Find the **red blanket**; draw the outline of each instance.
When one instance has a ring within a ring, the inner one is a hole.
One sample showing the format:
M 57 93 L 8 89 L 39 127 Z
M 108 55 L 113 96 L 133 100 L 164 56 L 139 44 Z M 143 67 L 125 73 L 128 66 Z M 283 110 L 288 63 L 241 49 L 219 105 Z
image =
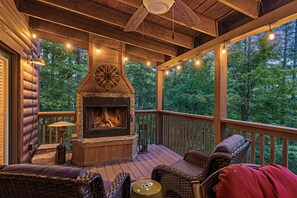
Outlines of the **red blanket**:
M 282 166 L 274 164 L 269 165 L 265 165 L 256 169 L 250 168 L 246 166 L 238 164 L 234 164 L 224 169 L 221 173 L 219 177 L 220 181 L 216 188 L 217 193 L 216 194 L 218 198 L 223 198 L 227 197 L 230 198 L 234 197 L 247 198 L 293 198 L 297 197 L 297 176 L 288 169 Z

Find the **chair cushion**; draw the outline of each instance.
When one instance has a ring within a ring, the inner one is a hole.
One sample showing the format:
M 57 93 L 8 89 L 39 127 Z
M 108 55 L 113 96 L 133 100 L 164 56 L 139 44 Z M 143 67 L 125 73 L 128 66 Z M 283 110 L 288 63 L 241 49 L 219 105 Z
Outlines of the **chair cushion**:
M 253 197 L 262 198 L 269 197 L 273 198 L 280 197 L 295 197 L 296 192 L 297 176 L 286 168 L 279 165 L 271 164 L 273 165 L 266 165 L 259 168 L 255 169 L 245 166 L 239 164 L 235 164 L 227 167 L 220 173 L 219 178 L 220 181 L 216 188 L 216 197 L 239 197 L 244 198 Z
M 236 134 L 230 137 L 225 139 L 217 145 L 214 149 L 212 153 L 217 152 L 226 152 L 230 153 L 230 154 L 234 152 L 245 143 L 244 137 L 240 135 Z
M 67 167 L 55 165 L 42 165 L 22 164 L 13 164 L 15 165 L 11 165 L 7 166 L 0 170 L 0 172 L 20 173 L 25 173 L 43 175 L 50 176 L 54 176 L 58 177 L 75 179 L 79 176 L 87 172 L 86 170 L 78 168 L 71 167 Z
M 194 164 L 188 162 L 182 159 L 180 160 L 179 160 L 171 165 L 169 166 L 171 167 L 181 171 L 190 175 L 199 175 L 203 170 L 204 169 Z

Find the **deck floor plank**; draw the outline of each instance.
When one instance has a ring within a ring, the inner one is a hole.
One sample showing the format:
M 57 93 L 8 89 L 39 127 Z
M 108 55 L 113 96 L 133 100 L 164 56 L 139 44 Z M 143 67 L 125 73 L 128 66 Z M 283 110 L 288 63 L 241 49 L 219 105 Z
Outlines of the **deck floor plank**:
M 147 153 L 138 154 L 136 158 L 132 160 L 119 162 L 108 163 L 101 165 L 96 166 L 84 167 L 88 171 L 101 174 L 104 181 L 113 181 L 117 174 L 122 172 L 126 172 L 130 174 L 132 180 L 138 180 L 144 178 L 150 178 L 152 170 L 158 165 L 165 164 L 169 165 L 182 158 L 183 157 L 175 153 L 166 147 L 162 145 L 149 145 Z

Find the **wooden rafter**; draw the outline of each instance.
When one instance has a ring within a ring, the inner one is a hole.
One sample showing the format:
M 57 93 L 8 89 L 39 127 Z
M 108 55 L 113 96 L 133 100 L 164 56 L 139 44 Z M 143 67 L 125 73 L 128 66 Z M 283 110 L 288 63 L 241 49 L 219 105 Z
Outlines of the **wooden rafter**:
M 220 2 L 242 13 L 254 19 L 258 18 L 259 12 L 259 6 L 260 8 L 259 1 L 257 0 L 217 0 Z
M 71 39 L 72 45 L 76 47 L 87 49 L 88 49 L 89 45 L 88 43 L 89 38 L 89 34 L 85 32 L 82 32 L 78 30 L 72 29 L 71 28 L 59 25 L 39 19 L 33 18 L 30 17 L 29 21 L 30 27 L 34 27 L 34 31 L 38 36 L 38 38 L 46 39 L 49 40 L 62 43 L 66 42 L 70 37 Z
M 273 22 L 272 27 L 286 23 L 293 20 L 297 20 L 297 1 L 293 1 L 279 8 L 272 11 L 267 14 L 262 16 L 257 19 L 252 21 L 218 37 L 185 53 L 166 62 L 158 66 L 158 70 L 164 70 L 168 68 L 168 67 L 172 67 L 180 63 L 180 61 L 186 61 L 200 54 L 206 53 L 210 51 L 220 44 L 226 42 L 224 41 L 236 42 L 249 36 L 265 31 L 269 30 L 268 24 Z
M 130 33 L 126 33 L 119 29 L 108 25 L 100 21 L 83 16 L 77 14 L 72 12 L 66 11 L 61 12 L 61 10 L 57 8 L 49 7 L 43 4 L 36 2 L 32 3 L 32 2 L 28 0 L 24 0 L 19 2 L 20 3 L 19 10 L 27 15 L 47 21 L 81 31 L 98 35 L 120 41 L 131 45 L 136 46 L 167 55 L 172 56 L 176 56 L 176 50 L 174 46 L 170 45 L 141 36 L 136 34 Z
M 124 28 L 129 20 L 131 15 L 109 8 L 93 2 L 87 2 L 79 0 L 75 1 L 61 0 L 37 0 L 39 1 L 66 10 L 98 20 L 118 26 Z M 192 37 L 181 33 L 176 32 L 174 38 L 172 38 L 172 30 L 165 28 L 165 27 L 148 22 L 144 21 L 142 26 L 138 27 L 136 31 L 144 35 L 159 39 L 169 43 L 181 46 L 189 49 L 193 49 L 193 41 Z
M 189 28 L 199 31 L 212 36 L 217 37 L 218 35 L 217 26 L 217 22 L 202 15 L 198 15 L 198 16 L 201 21 L 202 22 L 196 25 L 197 26 L 189 27 Z M 157 15 L 160 17 L 167 20 L 172 21 L 183 26 L 188 27 L 183 21 L 175 19 L 172 18 L 172 13 L 170 12 L 167 13 L 162 15 Z M 136 8 L 140 7 L 142 4 L 142 0 L 117 0 L 120 2 L 130 6 Z
M 150 60 L 162 63 L 166 60 L 165 59 L 164 55 L 154 52 L 148 50 L 133 46 L 129 45 L 126 45 L 126 52 L 127 54 L 132 55 L 143 58 L 143 59 Z
M 74 46 L 80 48 L 89 49 L 89 35 L 88 33 L 73 29 L 64 26 L 58 25 L 53 23 L 30 17 L 29 23 L 31 27 L 34 27 L 34 31 L 38 36 L 40 38 L 49 40 L 61 43 L 69 42 L 69 38 L 71 38 L 70 43 Z M 146 64 L 149 59 L 152 65 L 156 66 L 157 62 L 159 64 L 165 62 L 165 56 L 162 54 L 134 46 L 130 45 L 126 45 L 126 52 L 129 56 L 129 59 L 138 62 Z

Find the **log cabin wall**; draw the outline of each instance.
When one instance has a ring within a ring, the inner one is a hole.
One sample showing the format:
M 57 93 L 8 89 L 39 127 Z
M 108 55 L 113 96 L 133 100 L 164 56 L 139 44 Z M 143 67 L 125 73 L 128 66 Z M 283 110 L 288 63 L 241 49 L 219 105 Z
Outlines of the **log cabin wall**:
M 0 2 L 0 48 L 8 53 L 12 55 L 11 74 L 11 106 L 10 115 L 11 129 L 11 146 L 11 158 L 10 163 L 17 163 L 28 162 L 30 156 L 29 143 L 38 143 L 38 122 L 37 113 L 39 109 L 39 91 L 38 68 L 27 61 L 28 55 L 36 56 L 39 42 L 31 40 L 31 35 L 29 25 L 29 18 L 18 11 L 13 0 L 4 0 Z

